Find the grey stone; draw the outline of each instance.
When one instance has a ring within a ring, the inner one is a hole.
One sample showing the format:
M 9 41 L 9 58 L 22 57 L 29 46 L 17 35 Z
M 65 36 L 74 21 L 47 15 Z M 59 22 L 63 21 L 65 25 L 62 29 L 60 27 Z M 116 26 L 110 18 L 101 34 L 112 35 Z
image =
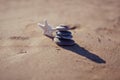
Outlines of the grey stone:
M 63 36 L 66 35 L 64 36 L 69 35 L 73 34 L 69 31 L 58 31 L 55 33 L 59 36 Z
M 66 31 L 70 29 L 66 26 L 58 26 L 57 25 L 56 30 L 62 31 Z
M 57 45 L 64 46 L 71 46 L 75 44 L 74 40 L 64 39 L 56 38 L 55 36 L 54 41 Z
M 59 35 L 55 36 L 56 38 L 65 39 L 72 39 L 72 35 L 62 35 L 60 36 Z

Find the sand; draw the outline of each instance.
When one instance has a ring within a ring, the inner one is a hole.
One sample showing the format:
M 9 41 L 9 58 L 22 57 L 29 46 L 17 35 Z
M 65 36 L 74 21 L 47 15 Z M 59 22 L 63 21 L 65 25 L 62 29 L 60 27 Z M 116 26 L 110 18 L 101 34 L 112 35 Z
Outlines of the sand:
M 0 80 L 120 80 L 120 0 L 0 0 Z M 54 43 L 51 39 L 47 37 L 42 34 L 42 30 L 37 26 L 38 21 L 39 22 L 43 23 L 43 19 L 47 19 L 49 24 L 53 25 L 54 27 L 60 24 L 65 24 L 73 26 L 77 26 L 77 28 L 71 31 L 73 35 L 73 38 L 77 44 L 73 46 L 59 46 Z

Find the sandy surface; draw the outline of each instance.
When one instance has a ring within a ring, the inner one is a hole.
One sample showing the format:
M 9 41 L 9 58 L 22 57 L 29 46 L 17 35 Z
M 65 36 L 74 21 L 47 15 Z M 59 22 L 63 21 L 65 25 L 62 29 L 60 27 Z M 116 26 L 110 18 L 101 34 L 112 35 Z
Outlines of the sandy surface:
M 0 80 L 120 80 L 120 0 L 0 0 Z M 79 27 L 72 31 L 76 45 L 69 47 L 62 47 L 58 46 L 50 39 L 42 34 L 42 30 L 36 24 L 43 21 L 43 19 L 48 19 L 48 22 L 54 26 L 56 26 L 62 23 L 71 25 Z

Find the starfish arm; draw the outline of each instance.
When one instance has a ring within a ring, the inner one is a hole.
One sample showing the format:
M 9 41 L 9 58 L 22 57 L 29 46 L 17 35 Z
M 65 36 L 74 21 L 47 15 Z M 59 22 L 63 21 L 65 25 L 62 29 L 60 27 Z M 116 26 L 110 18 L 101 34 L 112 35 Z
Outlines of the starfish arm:
M 40 23 L 38 23 L 38 26 L 42 28 L 44 31 L 45 29 L 45 27 L 43 26 L 46 26 Z

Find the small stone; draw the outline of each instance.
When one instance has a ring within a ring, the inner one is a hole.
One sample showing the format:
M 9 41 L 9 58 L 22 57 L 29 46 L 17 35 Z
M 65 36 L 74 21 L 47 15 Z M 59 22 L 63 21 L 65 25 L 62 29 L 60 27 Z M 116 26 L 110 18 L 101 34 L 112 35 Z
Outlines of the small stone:
M 58 35 L 54 37 L 57 37 L 55 38 L 66 39 L 72 39 L 73 36 L 71 35 L 67 35 L 61 36 L 63 35 L 59 36 Z
M 72 40 L 67 39 L 69 40 L 65 39 L 56 38 L 55 36 L 54 41 L 55 43 L 61 46 L 71 46 L 75 44 L 76 43 Z
M 66 26 L 59 25 L 61 26 L 57 26 L 56 29 L 57 30 L 62 31 L 66 31 L 70 29 Z
M 56 34 L 60 36 L 69 35 L 71 35 L 71 32 L 69 31 L 57 31 Z

